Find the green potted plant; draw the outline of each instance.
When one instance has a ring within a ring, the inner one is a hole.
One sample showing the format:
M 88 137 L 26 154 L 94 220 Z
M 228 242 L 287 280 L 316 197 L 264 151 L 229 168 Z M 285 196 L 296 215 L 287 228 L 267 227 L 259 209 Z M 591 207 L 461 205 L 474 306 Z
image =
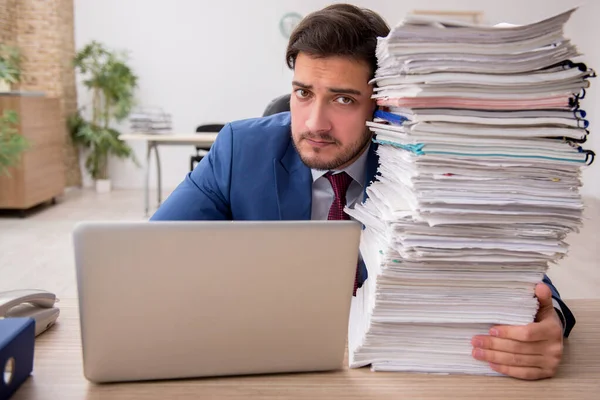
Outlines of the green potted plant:
M 11 90 L 12 84 L 18 83 L 21 78 L 21 63 L 22 57 L 20 51 L 17 47 L 0 44 L 0 92 L 6 92 Z
M 10 176 L 9 169 L 18 163 L 22 152 L 28 148 L 28 142 L 22 135 L 21 136 L 15 126 L 18 124 L 18 117 L 16 112 L 11 110 L 5 110 L 3 114 L 0 117 L 0 175 L 6 175 Z
M 84 77 L 83 84 L 91 93 L 92 103 L 86 118 L 83 114 L 85 108 L 69 118 L 69 129 L 74 142 L 89 151 L 85 163 L 85 167 L 95 182 L 96 190 L 100 192 L 109 192 L 111 186 L 108 171 L 109 156 L 114 156 L 124 159 L 131 158 L 136 162 L 131 148 L 119 138 L 120 132 L 112 127 L 111 123 L 123 121 L 130 113 L 135 104 L 134 91 L 137 87 L 137 77 L 126 63 L 126 57 L 122 54 L 110 51 L 101 43 L 93 41 L 76 54 L 74 61 L 74 65 L 77 71 Z

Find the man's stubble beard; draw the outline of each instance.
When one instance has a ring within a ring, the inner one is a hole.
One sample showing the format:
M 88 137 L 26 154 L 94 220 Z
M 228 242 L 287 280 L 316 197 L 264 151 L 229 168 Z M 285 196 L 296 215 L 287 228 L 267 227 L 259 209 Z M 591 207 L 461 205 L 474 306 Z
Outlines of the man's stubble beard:
M 348 148 L 334 159 L 330 161 L 315 159 L 307 159 L 301 152 L 294 136 L 292 134 L 292 142 L 303 163 L 309 168 L 319 170 L 334 170 L 346 164 L 352 160 L 358 157 L 371 141 L 372 133 L 367 128 L 361 140 L 355 142 Z M 339 141 L 327 134 L 312 135 L 307 133 L 302 133 L 298 140 L 300 142 L 307 138 L 334 142 L 333 145 L 339 147 L 340 145 Z M 314 153 L 318 155 L 321 149 L 317 148 L 313 148 Z

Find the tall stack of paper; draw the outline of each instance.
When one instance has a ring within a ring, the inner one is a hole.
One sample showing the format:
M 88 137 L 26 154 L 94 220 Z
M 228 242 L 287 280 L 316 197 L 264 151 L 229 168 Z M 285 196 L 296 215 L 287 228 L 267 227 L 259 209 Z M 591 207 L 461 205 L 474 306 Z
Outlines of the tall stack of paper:
M 594 72 L 571 61 L 579 52 L 563 35 L 563 27 L 573 11 L 528 26 L 496 27 L 467 26 L 417 18 L 408 18 L 378 42 L 375 98 L 380 106 L 369 128 L 374 132 L 380 158 L 379 177 L 367 187 L 368 201 L 346 211 L 365 225 L 361 241 L 361 252 L 370 276 L 353 301 L 349 329 L 349 359 L 351 368 L 369 365 L 375 370 L 486 374 L 495 374 L 488 364 L 472 358 L 471 337 L 487 333 L 494 324 L 523 325 L 534 321 L 538 305 L 533 291 L 549 266 L 567 254 L 566 234 L 579 228 L 582 220 L 580 168 L 593 160 L 593 153 L 579 147 L 588 134 L 585 116 L 578 103 Z

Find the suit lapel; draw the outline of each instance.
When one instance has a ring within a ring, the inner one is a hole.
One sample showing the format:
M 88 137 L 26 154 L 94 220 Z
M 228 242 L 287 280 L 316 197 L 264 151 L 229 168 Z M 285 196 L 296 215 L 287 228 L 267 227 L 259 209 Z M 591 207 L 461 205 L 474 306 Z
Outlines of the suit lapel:
M 364 185 L 363 202 L 368 197 L 366 193 L 366 189 L 371 182 L 375 180 L 379 163 L 379 158 L 376 152 L 378 144 L 373 141 L 368 149 L 368 153 L 366 165 L 366 180 Z
M 286 152 L 280 160 L 274 158 L 274 170 L 277 195 L 277 200 L 279 211 L 279 218 L 282 220 L 311 220 L 312 194 L 312 176 L 309 168 L 303 163 L 298 154 L 290 138 Z

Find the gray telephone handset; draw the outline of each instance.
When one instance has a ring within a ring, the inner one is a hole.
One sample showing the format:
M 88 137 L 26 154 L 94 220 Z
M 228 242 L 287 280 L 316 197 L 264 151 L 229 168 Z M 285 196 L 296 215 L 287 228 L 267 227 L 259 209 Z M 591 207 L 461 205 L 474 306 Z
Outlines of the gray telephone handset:
M 35 319 L 35 335 L 38 336 L 52 326 L 58 318 L 60 311 L 55 305 L 58 300 L 54 294 L 46 291 L 33 289 L 31 290 L 17 290 L 0 292 L 0 319 L 4 318 L 19 317 L 29 317 Z

